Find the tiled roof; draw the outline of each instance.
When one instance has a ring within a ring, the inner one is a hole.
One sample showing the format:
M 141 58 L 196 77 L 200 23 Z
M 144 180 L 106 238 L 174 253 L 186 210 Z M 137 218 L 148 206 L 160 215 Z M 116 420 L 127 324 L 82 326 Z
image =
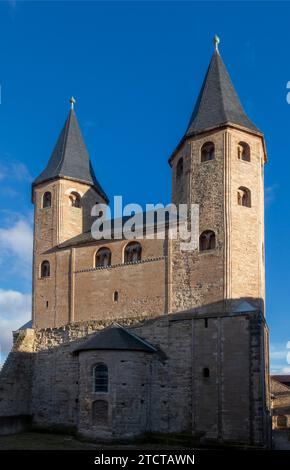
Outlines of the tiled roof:
M 162 217 L 158 218 L 157 212 L 162 213 L 161 209 L 157 210 L 158 211 L 144 212 L 140 213 L 140 223 L 135 223 L 135 232 L 141 234 L 143 230 L 158 232 L 171 227 L 175 227 L 175 218 L 168 213 L 168 211 L 164 210 L 164 220 Z M 111 219 L 109 224 L 107 224 L 109 228 L 103 231 L 103 237 L 104 235 L 103 242 L 115 239 L 119 240 L 121 238 L 118 234 L 120 229 L 124 229 L 124 226 L 133 216 L 124 216 L 121 218 L 115 219 Z M 65 248 L 67 247 L 94 242 L 97 240 L 92 235 L 91 230 L 89 230 L 61 243 L 57 248 Z M 183 224 L 186 220 L 184 216 L 177 214 L 176 216 L 177 224 Z M 136 220 L 134 216 L 134 221 Z
M 289 387 L 290 385 L 290 375 L 286 375 L 286 374 L 284 375 L 272 375 L 271 378 Z
M 158 352 L 151 344 L 129 331 L 122 327 L 118 325 L 118 326 L 109 327 L 102 331 L 95 334 L 91 335 L 89 339 L 77 347 L 74 351 L 74 353 L 80 353 L 81 351 L 98 350 L 115 350 L 138 351 L 151 353 Z

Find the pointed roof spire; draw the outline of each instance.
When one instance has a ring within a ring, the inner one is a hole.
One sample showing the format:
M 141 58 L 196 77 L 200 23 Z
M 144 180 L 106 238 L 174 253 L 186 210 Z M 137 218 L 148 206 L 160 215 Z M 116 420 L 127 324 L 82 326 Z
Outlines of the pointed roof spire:
M 229 74 L 221 57 L 218 48 L 220 41 L 219 36 L 214 36 L 214 52 L 205 77 L 197 100 L 185 134 L 179 145 L 188 137 L 226 125 L 231 125 L 243 128 L 263 136 L 262 132 L 257 128 L 247 116 L 231 81 Z
M 66 121 L 58 139 L 49 161 L 45 169 L 33 183 L 33 186 L 46 181 L 62 177 L 85 183 L 95 187 L 107 202 L 108 198 L 96 178 L 92 166 L 87 149 L 82 136 L 74 109 L 75 100 L 72 96 L 70 100 L 71 108 Z
M 209 66 L 199 95 L 185 135 L 190 135 L 199 133 L 215 127 L 219 127 L 226 124 L 231 124 L 240 126 L 255 132 L 261 133 L 255 125 L 250 120 L 245 113 L 220 54 L 218 48 L 219 40 L 218 36 L 214 36 L 214 41 L 215 49 Z

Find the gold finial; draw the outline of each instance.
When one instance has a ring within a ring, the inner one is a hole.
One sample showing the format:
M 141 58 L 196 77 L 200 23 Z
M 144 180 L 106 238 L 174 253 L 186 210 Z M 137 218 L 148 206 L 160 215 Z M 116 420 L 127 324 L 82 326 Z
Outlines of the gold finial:
M 218 46 L 220 42 L 220 40 L 218 36 L 216 34 L 214 37 L 213 43 L 214 41 L 215 51 L 219 52 Z
M 69 101 L 70 101 L 71 107 L 71 109 L 74 109 L 74 106 L 76 102 L 75 98 L 72 96 Z

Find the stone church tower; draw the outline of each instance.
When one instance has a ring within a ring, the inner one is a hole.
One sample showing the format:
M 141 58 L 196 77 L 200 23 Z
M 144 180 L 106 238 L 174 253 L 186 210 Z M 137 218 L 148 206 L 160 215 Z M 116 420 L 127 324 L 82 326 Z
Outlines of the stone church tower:
M 63 314 L 69 309 L 70 298 L 68 300 L 71 278 L 67 276 L 65 280 L 61 274 L 65 271 L 68 275 L 72 271 L 74 262 L 72 249 L 68 256 L 61 256 L 52 249 L 85 232 L 90 230 L 93 220 L 91 216 L 91 210 L 95 203 L 107 203 L 108 199 L 96 178 L 90 160 L 77 120 L 74 108 L 74 98 L 71 98 L 71 109 L 56 144 L 46 168 L 33 183 L 32 192 L 34 207 L 33 297 L 33 321 L 35 321 L 34 311 L 41 317 L 49 318 L 52 325 L 59 324 L 64 324 L 71 320 Z
M 267 160 L 263 135 L 249 119 L 243 109 L 218 50 L 218 42 L 211 61 L 186 132 L 170 159 L 172 170 L 173 203 L 198 204 L 200 213 L 199 221 L 200 243 L 199 250 L 191 255 L 184 253 L 181 259 L 178 247 L 173 252 L 172 289 L 171 310 L 175 311 L 192 307 L 204 307 L 208 310 L 217 308 L 219 302 L 224 311 L 232 312 L 242 304 L 244 309 L 258 309 L 264 312 L 265 285 L 264 244 L 264 164 Z

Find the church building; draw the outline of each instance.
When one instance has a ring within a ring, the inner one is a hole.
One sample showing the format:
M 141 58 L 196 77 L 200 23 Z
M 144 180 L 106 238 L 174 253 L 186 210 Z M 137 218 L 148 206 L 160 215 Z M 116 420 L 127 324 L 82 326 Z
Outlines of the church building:
M 264 135 L 246 115 L 218 50 L 218 38 L 215 38 L 215 48 L 189 123 L 184 135 L 169 159 L 172 175 L 172 202 L 199 205 L 199 246 L 193 251 L 182 251 L 180 238 L 171 239 L 165 226 L 165 236 L 130 240 L 123 238 L 94 239 L 90 231 L 95 218 L 90 214 L 95 203 L 109 203 L 105 191 L 95 175 L 77 119 L 72 98 L 70 111 L 46 167 L 31 185 L 34 210 L 33 281 L 32 320 L 14 333 L 14 346 L 0 374 L 0 431 L 3 416 L 13 429 L 31 426 L 36 429 L 68 430 L 87 438 L 108 441 L 134 438 L 152 434 L 187 434 L 202 440 L 263 446 L 270 445 L 270 413 L 268 331 L 265 315 L 264 202 L 264 165 L 267 159 Z

